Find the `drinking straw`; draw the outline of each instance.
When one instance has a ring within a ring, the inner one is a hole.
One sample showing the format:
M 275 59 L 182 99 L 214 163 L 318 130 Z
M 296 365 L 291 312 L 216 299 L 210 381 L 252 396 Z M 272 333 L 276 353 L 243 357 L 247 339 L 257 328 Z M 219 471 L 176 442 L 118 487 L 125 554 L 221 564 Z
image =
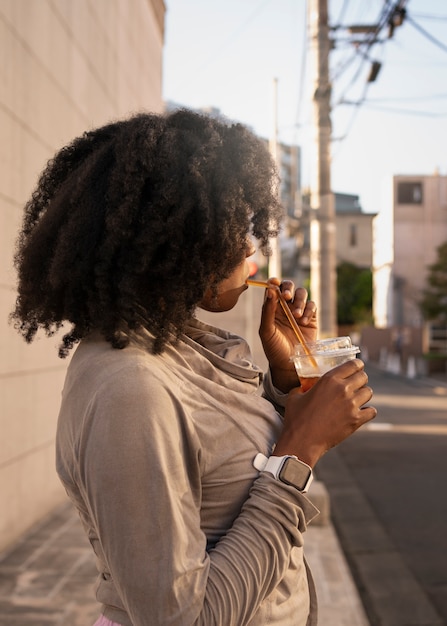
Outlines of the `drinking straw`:
M 301 330 L 292 314 L 284 297 L 278 285 L 259 280 L 247 279 L 246 282 L 248 285 L 266 288 L 276 288 L 282 308 L 298 340 L 303 346 L 305 352 L 309 357 L 311 364 L 315 367 L 317 367 L 317 363 L 311 354 Z

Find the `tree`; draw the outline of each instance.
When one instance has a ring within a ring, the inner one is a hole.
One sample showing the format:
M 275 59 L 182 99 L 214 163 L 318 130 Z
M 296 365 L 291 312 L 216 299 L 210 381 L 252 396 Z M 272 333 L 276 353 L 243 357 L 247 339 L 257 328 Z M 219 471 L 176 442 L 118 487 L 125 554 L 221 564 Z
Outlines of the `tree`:
M 447 241 L 437 248 L 437 258 L 434 264 L 428 266 L 427 286 L 423 291 L 423 296 L 419 304 L 424 318 L 428 320 L 447 320 Z
M 343 262 L 337 266 L 337 320 L 340 325 L 347 325 L 364 322 L 370 322 L 372 315 L 372 272 L 368 269 L 361 268 L 351 263 Z

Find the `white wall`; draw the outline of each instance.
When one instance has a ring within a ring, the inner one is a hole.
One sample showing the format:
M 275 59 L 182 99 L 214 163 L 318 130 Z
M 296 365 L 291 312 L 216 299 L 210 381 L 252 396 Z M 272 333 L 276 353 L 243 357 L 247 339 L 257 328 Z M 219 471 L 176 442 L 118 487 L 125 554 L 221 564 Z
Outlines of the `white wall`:
M 399 325 L 418 327 L 424 322 L 418 305 L 427 281 L 429 265 L 433 264 L 437 257 L 437 247 L 447 240 L 447 177 L 438 175 L 396 175 L 382 186 L 383 201 L 381 210 L 374 221 L 373 265 L 374 269 L 374 319 L 376 328 L 385 328 Z M 398 204 L 397 190 L 400 182 L 421 183 L 423 190 L 422 202 L 418 204 Z
M 340 212 L 336 217 L 336 247 L 337 265 L 341 262 L 348 262 L 363 268 L 370 268 L 372 264 L 372 227 L 373 215 L 364 213 L 344 213 Z M 351 242 L 351 227 L 356 228 L 356 234 L 355 243 Z
M 422 296 L 423 289 L 427 286 L 428 267 L 437 260 L 437 247 L 447 241 L 447 176 L 433 175 L 431 176 L 396 176 L 394 182 L 395 188 L 394 195 L 395 199 L 394 208 L 394 239 L 395 259 L 393 271 L 395 276 L 402 281 L 401 290 L 396 294 L 401 320 L 395 318 L 395 323 L 402 323 L 413 326 L 419 326 L 422 322 L 422 317 L 418 304 Z M 423 195 L 421 204 L 397 204 L 397 188 L 400 182 L 421 182 L 423 189 Z
M 0 550 L 6 547 L 65 497 L 54 470 L 54 435 L 60 396 L 67 362 L 57 358 L 56 341 L 43 338 L 27 346 L 7 320 L 15 300 L 15 278 L 12 266 L 14 244 L 22 217 L 22 207 L 28 198 L 45 163 L 60 147 L 85 130 L 142 109 L 162 111 L 161 89 L 164 7 L 162 0 L 0 0 L 0 67 L 2 88 L 0 94 L 0 392 Z
M 374 325 L 378 328 L 386 328 L 392 325 L 393 309 L 393 281 L 394 245 L 394 223 L 392 178 L 382 182 L 381 192 L 382 198 L 381 209 L 373 221 L 373 309 Z

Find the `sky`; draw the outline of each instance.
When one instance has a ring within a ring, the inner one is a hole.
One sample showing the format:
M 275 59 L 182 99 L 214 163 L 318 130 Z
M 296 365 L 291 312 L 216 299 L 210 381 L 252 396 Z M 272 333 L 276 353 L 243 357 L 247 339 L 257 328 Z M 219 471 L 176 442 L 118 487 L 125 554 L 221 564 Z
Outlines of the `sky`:
M 379 41 L 370 47 L 367 59 L 356 50 L 343 27 L 355 24 L 376 24 L 385 4 L 384 0 L 328 0 L 329 18 L 334 45 L 330 55 L 330 70 L 332 86 L 332 155 L 331 182 L 333 191 L 358 195 L 364 212 L 379 213 L 383 199 L 383 184 L 394 175 L 431 175 L 436 171 L 447 176 L 447 0 L 406 0 L 407 18 L 389 39 L 387 27 L 381 31 Z M 302 187 L 310 186 L 312 176 L 312 57 L 309 44 L 306 0 L 165 0 L 167 9 L 163 69 L 163 99 L 191 108 L 215 107 L 226 117 L 245 124 L 262 137 L 271 138 L 276 123 L 280 141 L 302 147 Z M 366 83 L 372 60 L 382 63 L 376 82 Z

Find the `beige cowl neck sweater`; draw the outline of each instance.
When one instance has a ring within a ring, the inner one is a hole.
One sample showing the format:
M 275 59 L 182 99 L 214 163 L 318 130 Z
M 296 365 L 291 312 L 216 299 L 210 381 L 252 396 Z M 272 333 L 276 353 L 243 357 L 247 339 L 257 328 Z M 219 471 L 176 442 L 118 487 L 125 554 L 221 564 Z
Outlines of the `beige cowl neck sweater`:
M 252 363 L 249 348 L 242 339 L 192 319 L 186 335 L 173 347 L 168 347 L 162 355 L 150 354 L 151 336 L 141 332 L 125 350 L 116 350 L 96 335 L 82 341 L 70 362 L 63 392 L 57 432 L 57 472 L 77 509 L 96 556 L 99 575 L 96 594 L 104 615 L 124 626 L 266 626 L 302 626 L 316 624 L 315 591 L 303 557 L 303 534 L 307 524 L 318 512 L 303 494 L 252 467 L 256 453 L 270 454 L 282 423 L 278 407 L 283 398 Z

